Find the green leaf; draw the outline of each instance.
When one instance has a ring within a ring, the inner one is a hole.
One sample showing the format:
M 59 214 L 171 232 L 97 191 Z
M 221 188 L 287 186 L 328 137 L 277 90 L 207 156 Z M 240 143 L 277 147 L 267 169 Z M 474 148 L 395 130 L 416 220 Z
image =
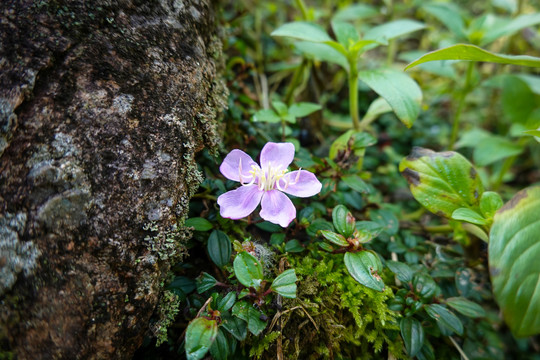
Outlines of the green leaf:
M 531 14 L 524 14 L 517 17 L 509 21 L 503 26 L 498 26 L 491 28 L 487 34 L 482 38 L 480 45 L 484 46 L 494 41 L 503 36 L 511 35 L 517 32 L 522 29 L 536 25 L 540 23 L 540 13 L 533 13 Z
M 346 240 L 346 239 L 343 235 L 335 233 L 335 232 L 327 230 L 321 230 L 320 233 L 325 239 L 336 245 L 343 247 L 347 247 L 350 245 Z
M 229 356 L 229 350 L 230 348 L 226 337 L 222 329 L 218 329 L 217 337 L 210 348 L 210 353 L 214 360 L 227 360 Z
M 296 298 L 296 291 L 297 287 L 296 284 L 297 278 L 294 269 L 288 269 L 276 277 L 272 283 L 271 288 L 273 290 L 282 296 L 286 298 Z
M 208 253 L 211 259 L 218 267 L 222 268 L 229 263 L 232 251 L 232 247 L 231 242 L 227 235 L 223 232 L 219 230 L 213 230 L 208 240 L 207 247 Z
M 540 334 L 540 270 L 538 263 L 540 256 L 540 243 L 538 235 L 540 231 L 540 186 L 534 186 L 523 190 L 519 192 L 495 214 L 490 233 L 489 248 L 489 267 L 495 298 L 502 310 L 504 318 L 514 335 L 521 337 Z
M 453 297 L 446 300 L 447 305 L 453 308 L 460 313 L 468 317 L 475 318 L 484 317 L 486 314 L 484 309 L 479 305 L 463 297 Z
M 405 344 L 409 357 L 413 357 L 419 352 L 423 345 L 424 341 L 424 332 L 421 323 L 417 320 L 411 317 L 405 317 L 400 320 L 400 328 L 401 334 Z
M 482 215 L 475 211 L 471 209 L 467 208 L 459 208 L 452 212 L 452 219 L 461 221 L 465 221 L 473 224 L 480 225 L 486 225 L 487 221 Z
M 521 145 L 515 143 L 505 138 L 496 136 L 490 136 L 480 141 L 474 149 L 473 156 L 474 162 L 479 166 L 486 166 L 498 161 L 512 156 L 521 154 L 524 149 Z
M 349 23 L 342 21 L 332 21 L 331 23 L 333 31 L 336 37 L 340 44 L 341 44 L 347 49 L 350 45 L 355 43 L 360 40 L 359 34 L 354 26 Z
M 293 115 L 295 117 L 304 117 L 308 115 L 321 109 L 321 105 L 313 103 L 305 102 L 302 102 L 294 104 L 289 108 L 289 114 Z
M 342 181 L 352 189 L 358 192 L 366 194 L 370 192 L 370 189 L 366 183 L 357 175 L 346 175 L 341 178 Z
M 409 183 L 411 191 L 416 200 L 430 211 L 450 219 L 455 210 L 462 207 L 471 208 L 477 208 L 479 199 L 483 192 L 483 187 L 480 179 L 471 163 L 457 152 L 435 152 L 426 148 L 415 147 L 410 155 L 400 162 L 399 170 Z
M 482 194 L 480 201 L 480 209 L 482 213 L 485 217 L 490 218 L 494 215 L 497 210 L 503 206 L 503 202 L 499 194 L 489 191 L 487 191 Z
M 422 6 L 422 8 L 427 12 L 438 19 L 440 21 L 451 31 L 459 38 L 463 40 L 466 39 L 464 19 L 461 15 L 461 11 L 457 5 L 453 3 L 430 3 Z
M 275 110 L 277 114 L 281 117 L 286 117 L 284 116 L 288 115 L 288 108 L 286 104 L 280 101 L 272 101 L 272 106 Z
M 272 32 L 271 35 L 272 36 L 288 37 L 297 39 L 302 40 L 314 42 L 323 42 L 332 40 L 324 29 L 317 25 L 312 23 L 299 21 L 297 22 L 292 22 L 284 24 L 277 29 Z
M 281 118 L 275 112 L 275 111 L 268 109 L 258 110 L 253 116 L 252 119 L 255 122 L 260 122 L 277 123 L 281 122 Z
M 354 4 L 341 9 L 334 14 L 333 20 L 348 21 L 357 20 L 366 18 L 370 18 L 374 16 L 377 16 L 379 12 L 373 7 L 369 5 L 361 4 Z
M 353 253 L 347 252 L 344 257 L 344 261 L 347 269 L 353 278 L 361 284 L 376 291 L 384 291 L 384 283 L 378 273 L 382 271 L 382 265 L 378 256 L 370 251 L 360 251 L 362 252 Z
M 285 252 L 296 253 L 301 252 L 305 249 L 297 239 L 293 239 L 287 242 L 286 243 L 284 249 Z
M 196 280 L 197 292 L 200 294 L 210 289 L 216 285 L 217 284 L 217 280 L 211 275 L 205 272 L 203 272 Z
M 332 216 L 333 224 L 338 233 L 342 234 L 346 238 L 350 237 L 353 233 L 355 229 L 355 220 L 353 216 L 349 210 L 343 205 L 338 205 L 333 209 Z
M 359 79 L 364 82 L 380 96 L 384 98 L 392 108 L 397 116 L 403 124 L 410 128 L 420 112 L 420 107 L 422 100 L 422 93 L 419 87 L 415 81 L 405 74 L 401 72 L 389 69 L 364 71 L 359 73 Z
M 186 220 L 184 226 L 187 227 L 193 227 L 195 231 L 207 231 L 212 229 L 213 227 L 211 223 L 207 220 L 204 218 L 200 217 L 196 217 L 194 218 L 190 218 Z
M 430 304 L 425 307 L 427 314 L 437 322 L 440 329 L 445 328 L 458 334 L 459 335 L 463 335 L 463 325 L 461 321 L 458 317 L 441 305 L 437 304 Z
M 386 263 L 386 264 L 390 270 L 394 273 L 399 280 L 403 282 L 409 282 L 411 281 L 413 276 L 413 272 L 410 267 L 406 264 L 401 262 L 389 260 Z
M 227 295 L 218 301 L 217 308 L 222 313 L 229 310 L 234 304 L 236 300 L 236 294 L 234 291 L 230 291 L 232 292 L 227 293 Z
M 461 60 L 487 62 L 489 62 L 533 67 L 540 67 L 540 58 L 523 55 L 516 56 L 493 53 L 473 45 L 463 44 L 459 44 L 430 52 L 409 64 L 405 68 L 405 70 L 423 63 L 436 60 Z
M 401 19 L 384 23 L 369 30 L 364 34 L 364 39 L 373 40 L 383 44 L 388 44 L 388 41 L 396 38 L 425 28 L 425 24 L 417 21 L 406 19 Z
M 266 328 L 267 324 L 266 322 L 260 319 L 263 314 L 262 312 L 256 309 L 253 305 L 248 303 L 244 301 L 242 301 L 235 304 L 232 311 L 233 315 L 247 322 L 247 328 L 253 335 L 257 336 Z
M 198 360 L 203 358 L 210 348 L 216 338 L 218 331 L 218 326 L 216 320 L 209 320 L 205 318 L 199 317 L 190 322 L 187 328 L 185 338 L 185 344 L 186 356 L 188 360 Z
M 381 97 L 376 98 L 370 105 L 368 109 L 362 119 L 362 123 L 370 123 L 381 115 L 392 111 L 391 107 L 385 99 Z
M 239 341 L 244 341 L 247 335 L 247 322 L 237 317 L 231 317 L 229 314 L 229 317 L 224 317 L 223 321 L 220 325 L 226 330 L 234 337 Z
M 439 289 L 432 277 L 428 275 L 423 273 L 419 273 L 414 275 L 412 280 L 413 290 L 420 298 L 426 302 L 431 301 L 434 296 L 436 296 L 439 291 Z
M 308 55 L 313 58 L 317 60 L 324 61 L 332 63 L 339 65 L 344 69 L 348 71 L 349 69 L 349 64 L 347 58 L 343 54 L 332 47 L 324 43 L 304 42 L 298 42 L 294 44 L 296 48 L 305 55 Z
M 540 137 L 540 130 L 528 130 L 523 132 L 526 133 L 526 134 L 538 137 Z
M 233 264 L 235 275 L 240 283 L 247 287 L 254 287 L 255 289 L 259 289 L 263 278 L 263 271 L 262 266 L 258 260 L 252 255 L 247 252 L 240 252 L 236 257 Z
M 399 221 L 392 211 L 388 209 L 381 209 L 375 210 L 370 211 L 370 216 L 373 221 L 381 226 L 383 231 L 387 234 L 391 236 L 397 234 L 399 227 Z

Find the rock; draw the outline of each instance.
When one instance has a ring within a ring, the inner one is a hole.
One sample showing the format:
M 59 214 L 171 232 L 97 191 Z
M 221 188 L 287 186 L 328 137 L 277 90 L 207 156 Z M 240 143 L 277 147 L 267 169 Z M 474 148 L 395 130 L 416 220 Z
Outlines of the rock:
M 204 147 L 215 149 L 218 143 L 216 116 L 225 105 L 226 90 L 219 77 L 221 46 L 217 35 L 214 12 L 210 0 L 112 0 L 108 1 L 88 0 L 9 0 L 0 2 L 0 232 L 0 355 L 22 359 L 130 359 L 151 327 L 149 321 L 162 295 L 161 285 L 172 265 L 182 259 L 184 242 L 191 234 L 178 224 L 187 213 L 189 200 L 201 180 L 193 156 Z

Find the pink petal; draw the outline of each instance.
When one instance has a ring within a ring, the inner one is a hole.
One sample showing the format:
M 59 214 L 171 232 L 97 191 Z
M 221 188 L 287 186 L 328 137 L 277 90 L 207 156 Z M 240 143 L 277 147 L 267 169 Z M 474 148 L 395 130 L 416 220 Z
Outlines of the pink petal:
M 293 143 L 278 143 L 268 142 L 263 148 L 261 152 L 260 158 L 261 168 L 266 171 L 269 165 L 275 168 L 275 167 L 280 166 L 280 170 L 284 170 L 290 165 L 294 158 L 295 149 Z
M 276 190 L 273 190 L 264 192 L 261 202 L 261 207 L 260 216 L 267 221 L 277 224 L 283 227 L 287 227 L 296 216 L 296 210 L 290 199 L 284 194 Z
M 259 168 L 258 164 L 252 160 L 250 156 L 241 150 L 237 149 L 233 149 L 226 157 L 220 167 L 220 172 L 228 179 L 236 181 L 240 181 L 240 172 L 241 174 L 243 183 L 249 183 L 253 179 L 251 174 L 248 172 L 252 170 L 252 164 Z M 241 166 L 241 173 L 240 171 L 240 164 Z
M 284 177 L 280 179 L 279 183 L 280 189 L 284 192 L 294 196 L 301 197 L 309 197 L 317 194 L 321 191 L 322 185 L 313 173 L 305 170 L 299 170 L 286 173 Z
M 220 213 L 223 218 L 238 219 L 245 217 L 252 213 L 258 205 L 264 192 L 258 189 L 257 185 L 250 185 L 248 186 L 242 186 L 235 190 L 230 191 L 223 194 L 218 197 L 217 202 L 220 207 Z

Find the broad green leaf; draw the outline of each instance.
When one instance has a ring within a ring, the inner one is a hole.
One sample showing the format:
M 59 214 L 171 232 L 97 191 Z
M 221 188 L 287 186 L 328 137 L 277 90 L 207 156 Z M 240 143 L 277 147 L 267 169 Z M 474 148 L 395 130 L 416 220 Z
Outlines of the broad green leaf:
M 385 262 L 387 263 L 386 264 L 391 271 L 395 274 L 398 279 L 399 280 L 403 282 L 409 282 L 411 281 L 413 276 L 413 272 L 410 267 L 406 264 L 401 262 L 389 260 Z
M 244 301 L 242 301 L 235 304 L 232 311 L 233 315 L 247 322 L 247 328 L 253 335 L 257 336 L 266 328 L 267 324 L 265 321 L 261 320 L 261 315 L 264 314 L 253 306 L 254 305 Z
M 347 50 L 351 44 L 355 43 L 360 40 L 359 34 L 354 26 L 349 23 L 342 21 L 332 21 L 331 25 L 334 33 L 339 43 L 343 45 Z
M 343 54 L 336 50 L 332 47 L 324 43 L 318 43 L 302 41 L 295 43 L 295 47 L 301 52 L 311 58 L 322 61 L 325 61 L 339 65 L 343 68 L 348 71 L 349 69 L 349 64 L 347 58 Z
M 187 328 L 185 338 L 185 344 L 186 356 L 188 360 L 198 360 L 203 358 L 210 348 L 216 338 L 218 331 L 218 326 L 216 320 L 209 320 L 205 318 L 199 317 L 190 322 Z
M 293 115 L 295 117 L 304 117 L 308 115 L 321 109 L 321 105 L 313 103 L 305 102 L 302 102 L 294 104 L 289 108 L 289 114 Z
M 288 269 L 276 277 L 272 283 L 271 288 L 273 290 L 282 296 L 286 298 L 296 298 L 296 291 L 297 287 L 296 284 L 297 278 L 294 269 Z
M 335 232 L 327 230 L 319 230 L 320 234 L 327 240 L 331 242 L 336 245 L 343 247 L 347 247 L 350 245 L 346 240 L 346 239 L 343 235 L 335 233 Z
M 523 132 L 526 133 L 526 134 L 538 137 L 540 137 L 540 130 L 528 130 Z
M 317 42 L 323 42 L 332 40 L 324 29 L 317 25 L 312 23 L 299 21 L 297 22 L 292 22 L 284 24 L 277 29 L 272 32 L 271 35 L 272 36 L 288 37 L 306 41 Z
M 480 128 L 474 128 L 470 130 L 463 132 L 459 140 L 455 145 L 455 148 L 458 149 L 464 147 L 473 147 L 477 145 L 483 139 L 492 136 L 489 132 Z
M 332 216 L 333 224 L 338 233 L 342 234 L 346 238 L 350 237 L 353 233 L 355 229 L 355 220 L 353 216 L 349 210 L 343 205 L 337 205 L 332 212 Z
M 465 221 L 473 224 L 480 225 L 486 225 L 487 221 L 482 215 L 475 211 L 471 209 L 467 208 L 459 208 L 452 212 L 452 219 L 461 221 Z
M 440 329 L 445 328 L 454 332 L 459 335 L 463 335 L 463 325 L 460 319 L 450 311 L 441 305 L 437 304 L 432 304 L 425 307 L 427 314 L 436 321 Z
M 268 109 L 258 110 L 253 116 L 252 119 L 255 122 L 279 123 L 281 120 L 280 116 L 278 116 L 275 112 L 275 111 Z
M 473 158 L 476 165 L 481 166 L 486 166 L 498 161 L 512 156 L 521 154 L 524 149 L 522 146 L 512 141 L 502 137 L 494 136 L 490 136 L 480 141 L 474 149 Z
M 534 186 L 520 191 L 495 214 L 490 233 L 489 248 L 489 267 L 495 298 L 502 310 L 504 318 L 514 335 L 521 337 L 540 334 L 540 270 L 538 263 L 540 256 L 540 243 L 539 239 L 540 229 L 540 186 Z
M 357 175 L 346 175 L 341 178 L 342 181 L 352 189 L 358 192 L 363 193 L 369 193 L 370 189 L 366 183 Z
M 484 317 L 486 314 L 484 309 L 480 305 L 469 300 L 463 297 L 453 297 L 446 300 L 447 305 L 453 308 L 460 313 L 468 317 L 475 318 Z
M 496 26 L 488 30 L 490 31 L 483 37 L 480 45 L 484 46 L 490 43 L 503 36 L 511 35 L 522 29 L 536 25 L 540 23 L 540 13 L 534 13 L 530 14 L 524 14 L 517 17 L 509 21 L 503 26 Z
M 405 344 L 409 357 L 413 357 L 419 352 L 423 345 L 424 341 L 424 332 L 421 323 L 417 320 L 411 317 L 405 317 L 400 320 L 400 328 L 401 334 Z
M 364 132 L 358 132 L 351 129 L 341 135 L 332 143 L 330 148 L 329 155 L 330 159 L 335 159 L 340 151 L 355 150 L 355 151 L 373 145 L 377 142 L 376 138 L 369 134 Z
M 515 123 L 520 123 L 525 125 L 530 115 L 538 106 L 538 101 L 540 101 L 531 89 L 528 83 L 520 77 L 510 75 L 503 77 L 502 83 L 501 100 L 504 117 L 510 122 Z
M 285 117 L 288 113 L 288 108 L 286 104 L 280 101 L 272 101 L 272 106 L 275 110 L 277 114 L 281 117 Z
M 344 257 L 344 261 L 347 269 L 353 278 L 361 284 L 376 291 L 384 291 L 385 286 L 381 278 L 378 273 L 382 271 L 382 265 L 378 256 L 370 251 L 360 251 L 362 252 L 353 253 L 347 252 Z
M 369 5 L 363 4 L 355 4 L 341 9 L 337 11 L 332 20 L 348 21 L 357 20 L 366 18 L 370 18 L 378 15 L 380 13 L 375 8 Z
M 415 69 L 423 71 L 443 77 L 449 78 L 457 81 L 457 73 L 453 65 L 457 61 L 445 60 L 440 61 L 434 61 L 418 65 Z M 425 51 L 415 50 L 404 52 L 399 53 L 398 58 L 403 61 L 409 63 L 422 56 L 426 53 Z
M 380 96 L 384 98 L 392 108 L 398 117 L 409 129 L 419 114 L 422 100 L 422 93 L 416 82 L 404 73 L 389 69 L 381 69 L 379 70 L 363 71 L 359 73 L 359 79 L 364 82 Z
M 425 24 L 417 21 L 406 19 L 401 19 L 384 23 L 369 30 L 364 34 L 364 39 L 376 41 L 383 44 L 388 44 L 388 41 L 399 37 L 425 28 Z
M 499 194 L 489 191 L 487 191 L 482 194 L 480 201 L 480 209 L 482 213 L 485 217 L 490 218 L 494 215 L 497 210 L 503 206 L 503 202 Z
M 420 298 L 426 302 L 432 301 L 432 298 L 437 295 L 440 290 L 438 286 L 431 276 L 423 273 L 419 273 L 414 275 L 412 280 L 413 290 Z
M 218 267 L 222 268 L 229 263 L 232 251 L 232 247 L 231 242 L 227 235 L 223 232 L 219 230 L 213 230 L 208 240 L 207 247 L 208 253 L 211 259 Z
M 392 211 L 388 209 L 381 209 L 375 210 L 370 211 L 370 216 L 373 221 L 374 222 L 380 225 L 385 233 L 391 236 L 396 234 L 399 229 L 399 221 Z
M 247 322 L 237 317 L 228 315 L 228 317 L 224 317 L 221 326 L 226 330 L 239 341 L 243 341 L 247 335 Z
M 187 227 L 193 227 L 195 231 L 207 231 L 212 229 L 213 227 L 211 223 L 206 219 L 201 217 L 196 217 L 194 218 L 190 218 L 185 221 L 184 226 Z
M 215 340 L 210 348 L 210 353 L 214 360 L 227 360 L 229 357 L 229 350 L 230 348 L 226 337 L 222 329 L 218 329 L 218 332 Z
M 385 99 L 381 97 L 376 98 L 370 105 L 368 109 L 362 119 L 362 123 L 370 123 L 381 115 L 392 111 L 391 107 Z
M 489 62 L 507 64 L 534 67 L 540 67 L 540 58 L 524 55 L 520 55 L 516 56 L 493 53 L 473 45 L 463 44 L 459 44 L 430 52 L 409 64 L 405 68 L 405 70 L 423 63 L 436 60 L 461 60 L 472 61 Z
M 430 3 L 422 6 L 423 9 L 430 14 L 435 17 L 445 25 L 448 29 L 454 33 L 454 35 L 463 40 L 467 39 L 466 38 L 465 29 L 465 25 L 464 20 L 461 14 L 461 11 L 457 5 L 448 1 L 447 3 Z
M 256 289 L 260 288 L 261 282 L 263 279 L 263 271 L 262 266 L 258 260 L 252 255 L 245 251 L 238 254 L 235 259 L 233 264 L 235 275 L 240 283 L 247 287 L 253 287 Z
M 450 219 L 454 211 L 459 208 L 477 208 L 483 189 L 481 181 L 471 163 L 457 152 L 449 151 L 438 153 L 425 148 L 415 147 L 410 155 L 400 162 L 399 170 L 409 183 L 411 191 L 416 200 L 430 211 Z
M 292 239 L 285 244 L 284 251 L 294 253 L 301 252 L 305 249 L 297 239 Z
M 197 292 L 200 294 L 210 289 L 216 285 L 217 284 L 217 280 L 211 275 L 205 272 L 203 272 L 196 280 Z
M 234 304 L 236 300 L 236 294 L 234 291 L 230 291 L 232 292 L 227 293 L 227 295 L 218 301 L 217 308 L 222 313 L 229 310 Z

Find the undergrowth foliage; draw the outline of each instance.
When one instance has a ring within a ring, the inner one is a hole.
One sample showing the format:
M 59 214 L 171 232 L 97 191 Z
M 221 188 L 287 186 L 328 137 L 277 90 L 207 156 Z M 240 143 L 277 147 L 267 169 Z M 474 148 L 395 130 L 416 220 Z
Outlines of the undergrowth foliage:
M 163 306 L 154 316 L 155 340 L 149 339 L 139 353 L 145 358 L 229 359 L 537 359 L 540 352 L 540 272 L 536 262 L 540 254 L 540 144 L 540 32 L 540 8 L 532 1 L 367 1 L 363 3 L 315 1 L 274 2 L 245 0 L 226 5 L 223 10 L 224 44 L 228 57 L 226 78 L 231 95 L 223 126 L 223 141 L 218 152 L 202 151 L 197 163 L 205 179 L 190 203 L 190 214 L 183 227 L 194 234 L 185 247 L 190 256 L 175 266 L 163 293 Z

